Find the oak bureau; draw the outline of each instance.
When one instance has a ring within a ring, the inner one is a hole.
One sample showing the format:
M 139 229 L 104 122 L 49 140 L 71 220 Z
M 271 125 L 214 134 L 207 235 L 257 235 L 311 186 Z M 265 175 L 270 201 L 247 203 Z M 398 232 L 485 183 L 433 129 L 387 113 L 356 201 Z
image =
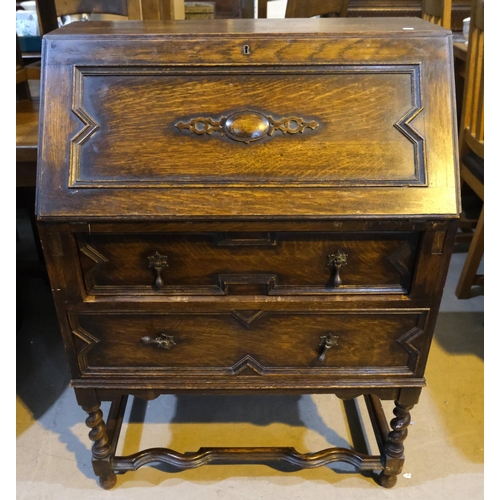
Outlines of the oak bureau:
M 88 416 L 94 470 L 103 488 L 113 487 L 117 474 L 158 461 L 184 469 L 207 464 L 284 460 L 300 467 L 319 467 L 339 460 L 375 473 L 381 486 L 392 487 L 401 471 L 410 413 L 425 383 L 424 372 L 461 207 L 457 192 L 456 134 L 451 33 L 417 18 L 359 19 L 214 20 L 209 22 L 88 22 L 71 24 L 44 36 L 37 194 L 39 229 L 77 400 Z M 204 394 L 281 394 L 330 393 L 346 400 L 364 396 L 381 454 L 368 456 L 353 449 L 333 448 L 302 454 L 292 448 L 205 448 L 185 454 L 165 448 L 146 449 L 129 456 L 116 456 L 117 441 L 128 395 L 148 399 L 179 393 Z M 393 420 L 386 422 L 380 400 L 395 401 Z M 106 423 L 100 402 L 112 401 Z

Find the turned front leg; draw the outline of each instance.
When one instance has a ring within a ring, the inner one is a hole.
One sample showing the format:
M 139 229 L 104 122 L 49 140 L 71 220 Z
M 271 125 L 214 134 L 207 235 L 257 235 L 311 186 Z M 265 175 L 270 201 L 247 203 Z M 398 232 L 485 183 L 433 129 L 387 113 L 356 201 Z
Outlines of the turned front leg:
M 411 421 L 411 417 L 409 412 L 413 407 L 413 405 L 405 405 L 395 402 L 396 407 L 393 411 L 395 417 L 390 422 L 390 426 L 392 430 L 388 433 L 387 440 L 384 447 L 384 453 L 383 457 L 384 463 L 384 469 L 379 478 L 380 483 L 383 487 L 390 488 L 396 484 L 397 480 L 397 475 L 401 473 L 404 462 L 404 447 L 403 443 L 408 434 L 408 427 Z
M 117 483 L 116 475 L 111 467 L 111 449 L 109 437 L 106 430 L 106 426 L 103 418 L 103 414 L 100 408 L 100 403 L 90 407 L 82 407 L 89 415 L 85 422 L 90 429 L 89 436 L 90 440 L 94 442 L 92 449 L 92 463 L 95 474 L 99 477 L 99 483 L 103 489 L 110 489 Z

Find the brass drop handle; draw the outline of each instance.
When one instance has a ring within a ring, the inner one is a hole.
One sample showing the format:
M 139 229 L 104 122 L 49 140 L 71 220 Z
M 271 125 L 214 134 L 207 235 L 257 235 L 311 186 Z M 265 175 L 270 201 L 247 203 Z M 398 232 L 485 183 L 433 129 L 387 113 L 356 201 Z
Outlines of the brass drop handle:
M 338 346 L 338 336 L 331 335 L 333 333 L 329 333 L 325 336 L 320 336 L 319 352 L 318 361 L 323 362 L 326 356 L 326 352 L 334 346 Z
M 161 276 L 161 270 L 166 267 L 168 267 L 168 256 L 161 255 L 156 251 L 155 254 L 148 257 L 149 263 L 149 267 L 154 269 L 156 274 L 155 285 L 157 288 L 161 288 L 164 284 L 164 282 Z
M 162 332 L 159 337 L 154 338 L 154 339 L 148 336 L 145 336 L 141 339 L 144 344 L 156 344 L 158 348 L 162 348 L 168 350 L 169 350 L 176 345 L 173 336 L 170 336 Z
M 333 254 L 328 255 L 328 261 L 327 266 L 331 268 L 335 268 L 334 286 L 337 287 L 341 285 L 342 281 L 340 277 L 340 267 L 347 265 L 347 257 L 349 255 L 338 250 Z

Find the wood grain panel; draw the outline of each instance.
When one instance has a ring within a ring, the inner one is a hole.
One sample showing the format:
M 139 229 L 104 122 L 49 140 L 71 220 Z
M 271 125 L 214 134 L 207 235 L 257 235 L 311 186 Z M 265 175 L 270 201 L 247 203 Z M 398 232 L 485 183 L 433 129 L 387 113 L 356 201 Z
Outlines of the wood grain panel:
M 449 82 L 452 76 L 450 33 L 420 19 L 401 20 L 325 19 L 297 20 L 239 20 L 204 23 L 138 23 L 125 21 L 116 26 L 98 22 L 86 28 L 71 25 L 44 38 L 44 64 L 48 68 L 43 85 L 41 150 L 37 183 L 39 190 L 37 213 L 41 218 L 66 217 L 155 220 L 187 218 L 308 217 L 410 216 L 444 214 L 454 217 L 458 213 L 453 132 L 454 99 Z M 317 125 L 300 133 L 266 132 L 248 144 L 217 133 L 198 135 L 175 125 L 199 119 L 218 122 L 246 109 L 278 121 L 292 117 Z
M 184 185 L 209 185 L 246 186 L 254 184 L 279 185 L 425 185 L 424 139 L 411 123 L 421 110 L 419 65 L 353 66 L 334 67 L 247 67 L 243 70 L 222 68 L 198 67 L 195 72 L 173 68 L 79 68 L 76 73 L 75 113 L 81 121 L 72 143 L 70 187 L 134 187 Z M 248 144 L 231 139 L 228 133 L 211 126 L 204 134 L 187 130 L 188 123 L 218 123 L 235 113 L 258 113 L 276 122 L 291 117 L 295 120 L 314 123 L 314 130 L 286 133 L 272 129 L 259 140 Z

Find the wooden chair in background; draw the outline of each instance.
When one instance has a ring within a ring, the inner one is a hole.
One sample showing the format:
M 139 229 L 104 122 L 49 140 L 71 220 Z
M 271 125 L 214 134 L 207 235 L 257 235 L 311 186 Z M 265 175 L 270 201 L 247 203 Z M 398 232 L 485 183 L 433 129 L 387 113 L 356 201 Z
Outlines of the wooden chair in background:
M 31 97 L 28 80 L 28 74 L 23 61 L 19 40 L 16 33 L 16 97 L 19 101 L 32 99 Z
M 38 234 L 35 217 L 35 190 L 38 123 L 38 93 L 33 93 L 30 88 L 30 77 L 22 56 L 21 47 L 16 33 L 16 127 L 17 131 L 16 140 L 16 216 L 18 208 L 26 211 L 31 228 L 36 255 L 36 260 L 26 257 L 26 253 L 21 250 L 16 259 L 16 281 L 21 282 L 28 276 L 47 278 L 42 248 L 38 238 Z M 17 331 L 19 331 L 23 318 L 22 286 L 18 283 L 16 290 L 16 315 Z M 24 238 L 20 237 L 19 227 L 16 220 L 16 242 L 17 248 L 24 248 Z
M 325 17 L 346 17 L 347 15 L 349 0 L 288 0 L 287 2 L 285 16 L 287 18 L 306 18 L 318 16 Z M 267 6 L 268 0 L 258 0 L 258 18 L 267 18 Z
M 184 3 L 173 0 L 54 0 L 57 17 L 79 14 L 110 14 L 120 16 L 127 19 L 134 20 L 155 20 L 184 19 Z
M 19 47 L 17 42 L 16 80 L 17 86 L 16 119 L 16 185 L 20 188 L 35 188 L 38 136 L 38 116 L 39 94 L 40 62 L 32 63 L 25 67 Z M 165 19 L 184 19 L 184 0 L 37 0 L 37 10 L 41 34 L 44 35 L 58 27 L 58 17 L 79 14 L 113 14 L 128 19 L 158 20 Z M 30 96 L 28 81 L 31 80 L 32 91 Z M 23 99 L 19 99 L 22 93 Z
M 115 16 L 119 16 L 124 19 L 137 20 L 155 20 L 184 19 L 184 4 L 183 0 L 36 0 L 38 17 L 42 36 L 58 27 L 58 17 L 77 15 L 100 14 L 110 14 Z
M 452 0 L 422 0 L 422 18 L 427 21 L 434 23 L 447 29 L 451 29 Z
M 37 154 L 38 124 L 38 103 L 39 93 L 31 91 L 29 83 L 30 77 L 27 67 L 24 63 L 18 38 L 16 33 L 16 147 L 16 183 L 17 187 L 25 187 L 30 186 L 34 187 L 35 183 L 36 158 Z
M 28 65 L 23 65 L 23 59 L 19 44 L 16 39 L 16 180 L 16 207 L 26 209 L 29 217 L 39 262 L 17 262 L 18 276 L 45 276 L 45 268 L 42 251 L 39 241 L 35 217 L 35 192 L 38 144 L 40 62 L 36 61 Z M 113 14 L 124 19 L 143 20 L 184 19 L 184 0 L 37 0 L 37 12 L 42 36 L 58 27 L 58 17 L 79 14 Z
M 455 293 L 458 299 L 465 299 L 471 297 L 472 286 L 484 284 L 484 276 L 477 273 L 481 261 L 484 255 L 484 0 L 472 0 L 471 17 L 465 79 L 464 96 L 459 134 L 459 152 L 461 181 L 469 186 L 483 202 L 483 206 L 472 239 Z
M 184 19 L 184 5 L 183 0 L 37 0 L 37 10 L 41 34 L 44 35 L 58 27 L 58 17 L 80 14 L 112 14 L 126 19 L 141 20 Z M 17 172 L 18 182 L 25 186 L 34 184 L 36 166 L 32 162 L 36 162 L 38 134 L 38 93 L 34 92 L 32 102 L 18 102 L 16 112 L 17 127 L 16 148 Z M 40 67 L 38 61 L 38 72 L 36 64 L 31 64 L 26 69 L 29 79 L 35 80 L 40 78 Z
M 349 0 L 310 0 L 306 1 L 302 0 L 288 0 L 285 15 L 286 18 L 308 18 L 317 16 L 326 17 L 346 17 L 347 15 Z

